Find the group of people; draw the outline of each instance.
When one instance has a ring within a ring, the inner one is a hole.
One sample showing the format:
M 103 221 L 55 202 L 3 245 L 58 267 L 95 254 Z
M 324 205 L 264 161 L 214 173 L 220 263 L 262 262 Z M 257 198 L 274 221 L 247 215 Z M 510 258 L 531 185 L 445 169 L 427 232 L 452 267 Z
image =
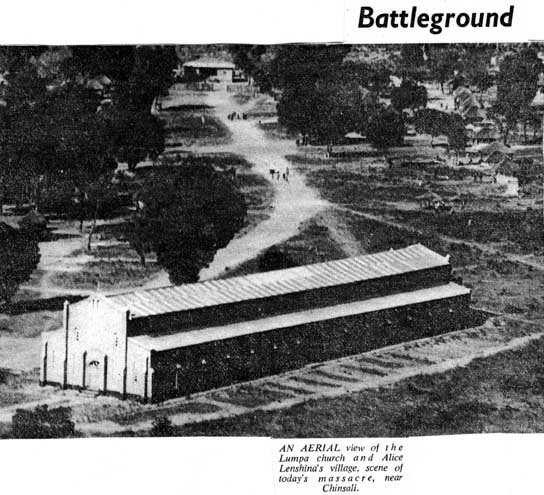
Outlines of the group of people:
M 281 177 L 285 182 L 289 182 L 289 169 L 290 168 L 286 167 L 285 171 L 282 173 L 278 170 L 271 168 L 269 171 L 272 180 L 277 179 L 275 180 L 279 181 Z
M 247 114 L 245 113 L 240 114 L 240 113 L 234 111 L 228 115 L 228 119 L 232 121 L 233 120 L 241 120 L 239 119 L 247 120 Z

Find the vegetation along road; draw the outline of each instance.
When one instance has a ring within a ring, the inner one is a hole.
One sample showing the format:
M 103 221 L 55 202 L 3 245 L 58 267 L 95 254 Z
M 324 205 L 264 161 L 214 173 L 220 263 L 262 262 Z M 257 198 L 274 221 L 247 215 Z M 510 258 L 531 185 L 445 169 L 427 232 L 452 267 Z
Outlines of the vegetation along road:
M 255 258 L 259 253 L 296 235 L 301 224 L 329 206 L 328 202 L 319 198 L 318 193 L 306 184 L 303 176 L 295 170 L 284 157 L 297 151 L 293 140 L 276 140 L 269 137 L 259 128 L 257 120 L 229 120 L 228 115 L 234 111 L 242 115 L 247 109 L 247 105 L 237 104 L 231 94 L 224 91 L 207 93 L 207 104 L 214 107 L 216 116 L 225 124 L 231 133 L 232 140 L 230 144 L 221 146 L 217 151 L 233 153 L 242 157 L 253 165 L 253 172 L 261 175 L 273 184 L 275 193 L 269 218 L 259 224 L 244 235 L 234 239 L 224 248 L 217 252 L 211 265 L 201 271 L 200 280 L 216 277 L 248 260 Z M 168 274 L 163 271 L 146 284 L 144 288 L 153 288 L 169 285 Z M 207 146 L 202 149 L 195 148 L 192 152 L 207 151 L 214 151 L 214 147 Z M 271 169 L 280 172 L 279 180 L 270 174 Z M 289 169 L 288 182 L 284 181 L 281 175 Z M 171 105 L 180 104 L 173 99 Z

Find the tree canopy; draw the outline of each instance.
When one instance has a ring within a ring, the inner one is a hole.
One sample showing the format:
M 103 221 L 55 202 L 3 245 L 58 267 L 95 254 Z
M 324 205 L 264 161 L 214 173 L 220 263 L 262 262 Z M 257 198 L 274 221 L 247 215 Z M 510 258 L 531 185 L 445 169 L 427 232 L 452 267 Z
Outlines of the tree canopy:
M 334 45 L 296 45 L 296 46 L 280 48 L 273 63 L 273 76 L 276 83 L 283 91 L 282 97 L 278 105 L 278 116 L 281 123 L 292 131 L 311 135 L 322 141 L 335 141 L 356 126 L 359 118 L 357 111 L 361 100 L 357 80 L 344 78 L 342 63 L 349 47 Z
M 425 87 L 414 82 L 404 79 L 399 87 L 394 89 L 391 95 L 391 104 L 396 110 L 400 112 L 404 109 L 411 108 L 409 109 L 421 108 L 425 107 L 427 103 L 427 91 Z
M 51 182 L 48 178 L 58 181 L 68 180 L 88 198 L 88 188 L 115 170 L 117 161 L 126 161 L 132 171 L 138 162 L 148 157 L 154 158 L 164 150 L 164 132 L 162 124 L 151 112 L 152 102 L 171 82 L 171 68 L 174 64 L 175 54 L 173 47 L 151 46 L 81 46 L 67 48 L 45 48 L 30 50 L 25 47 L 11 47 L 0 53 L 0 63 L 9 70 L 4 95 L 5 105 L 0 108 L 0 173 L 3 179 L 3 189 L 20 201 L 36 201 L 36 196 L 43 197 L 40 190 Z M 114 89 L 106 92 L 101 83 L 90 84 L 98 76 L 110 82 Z M 94 203 L 90 209 L 97 210 Z
M 418 111 L 416 115 L 415 124 L 416 130 L 422 133 L 429 134 L 434 138 L 446 134 L 449 118 L 449 114 L 435 109 L 425 108 Z
M 189 162 L 183 166 L 172 169 L 164 167 L 147 178 L 138 196 L 140 203 L 144 206 L 134 216 L 130 237 L 131 244 L 144 260 L 146 251 L 152 250 L 156 253 L 158 263 L 168 271 L 172 283 L 177 284 L 197 281 L 201 269 L 209 265 L 218 249 L 225 247 L 244 224 L 246 212 L 246 205 L 233 180 L 221 173 L 214 170 L 210 165 L 196 164 Z
M 527 47 L 512 54 L 507 55 L 500 64 L 500 71 L 497 81 L 497 98 L 494 110 L 504 118 L 506 127 L 504 134 L 504 141 L 507 142 L 508 134 L 520 121 L 527 120 L 532 112 L 530 104 L 536 93 L 539 74 L 543 71 L 542 63 L 533 48 Z
M 4 223 L 0 223 L 0 306 L 9 302 L 18 290 L 20 284 L 28 280 L 30 276 L 38 264 L 40 257 L 38 243 L 38 237 L 34 229 L 26 228 L 16 229 Z
M 383 108 L 376 112 L 371 118 L 368 125 L 367 134 L 368 139 L 377 149 L 385 149 L 390 147 L 402 145 L 405 133 L 404 122 L 401 114 L 391 107 L 387 108 Z

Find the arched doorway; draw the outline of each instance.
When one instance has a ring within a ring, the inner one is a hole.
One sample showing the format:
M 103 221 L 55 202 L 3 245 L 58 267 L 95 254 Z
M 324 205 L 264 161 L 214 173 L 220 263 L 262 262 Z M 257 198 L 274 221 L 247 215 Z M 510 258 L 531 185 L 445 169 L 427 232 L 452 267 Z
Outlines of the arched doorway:
M 85 388 L 92 390 L 102 391 L 106 391 L 107 387 L 107 356 L 103 355 L 97 350 L 93 350 L 86 353 L 85 364 L 86 362 L 85 371 Z

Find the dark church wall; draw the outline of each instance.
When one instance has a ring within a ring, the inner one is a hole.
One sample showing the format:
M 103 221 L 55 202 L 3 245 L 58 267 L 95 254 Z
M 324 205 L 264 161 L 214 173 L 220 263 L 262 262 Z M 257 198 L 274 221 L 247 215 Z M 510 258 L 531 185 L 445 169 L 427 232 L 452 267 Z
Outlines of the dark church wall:
M 161 352 L 152 352 L 151 365 L 154 370 L 153 379 L 153 402 L 249 380 L 298 368 L 313 362 L 318 362 L 359 353 L 394 344 L 460 329 L 470 325 L 470 294 L 457 297 L 297 326 Z
M 185 331 L 212 325 L 215 326 L 261 318 L 284 313 L 323 307 L 405 292 L 441 285 L 450 281 L 451 277 L 451 267 L 447 265 L 394 276 L 362 281 L 354 283 L 312 290 L 291 293 L 281 296 L 271 297 L 198 309 L 184 312 L 159 315 L 147 318 L 140 318 L 131 322 L 129 332 L 131 336 L 142 334 L 171 333 Z

